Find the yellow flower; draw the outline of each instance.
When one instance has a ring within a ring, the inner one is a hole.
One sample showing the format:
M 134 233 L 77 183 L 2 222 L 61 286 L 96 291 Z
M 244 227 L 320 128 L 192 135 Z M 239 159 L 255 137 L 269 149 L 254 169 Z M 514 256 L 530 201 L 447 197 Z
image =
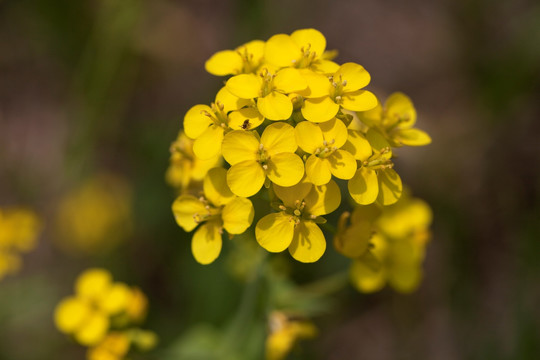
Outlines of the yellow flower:
M 35 213 L 29 209 L 21 208 L 13 208 L 11 209 L 0 209 L 0 279 L 8 274 L 17 272 L 21 266 L 21 258 L 19 253 L 31 251 L 36 245 L 36 241 L 40 232 L 42 227 L 41 222 Z
M 193 152 L 193 140 L 189 139 L 181 130 L 177 138 L 170 148 L 171 154 L 169 167 L 166 173 L 166 181 L 172 186 L 178 189 L 182 194 L 194 182 L 202 181 L 208 170 L 214 167 L 220 166 L 222 161 L 220 155 L 204 160 L 195 156 Z
M 381 212 L 380 208 L 375 205 L 369 205 L 356 207 L 352 213 L 346 212 L 342 213 L 338 222 L 338 230 L 334 237 L 334 246 L 338 252 L 350 258 L 355 259 L 361 257 L 370 249 L 369 245 L 374 231 L 373 221 L 379 216 Z
M 122 360 L 128 352 L 130 347 L 130 340 L 126 334 L 121 332 L 111 332 L 96 346 L 89 349 L 87 355 L 87 360 Z
M 360 65 L 351 62 L 341 65 L 337 71 L 328 77 L 329 83 L 322 79 L 322 75 L 312 74 L 309 83 L 310 94 L 304 94 L 305 98 L 301 111 L 305 119 L 315 122 L 324 122 L 329 120 L 336 116 L 341 107 L 348 110 L 357 111 L 365 111 L 374 108 L 377 104 L 377 100 L 373 93 L 361 89 L 369 84 L 370 80 L 370 74 Z
M 233 74 L 234 75 L 245 73 L 252 73 L 256 71 L 263 61 L 265 43 L 260 40 L 254 40 L 238 47 L 234 50 L 226 50 L 220 51 L 213 55 L 206 61 L 205 66 L 206 70 L 213 75 L 221 76 Z
M 278 34 L 273 36 L 266 42 L 265 51 L 265 58 L 266 62 L 275 66 L 281 67 L 309 68 L 315 71 L 323 73 L 334 73 L 340 66 L 325 58 L 326 40 L 323 34 L 317 30 L 311 29 L 302 29 L 294 31 L 290 36 L 285 34 Z
M 258 74 L 243 74 L 234 76 L 227 81 L 226 88 L 233 94 L 243 99 L 253 99 L 257 98 L 257 107 L 261 115 L 270 120 L 287 120 L 291 115 L 293 110 L 293 106 L 291 101 L 286 94 L 295 93 L 307 88 L 307 82 L 297 69 L 289 68 L 282 69 L 278 71 L 274 71 L 268 66 L 264 66 Z
M 355 174 L 357 165 L 354 156 L 345 150 L 339 149 L 346 143 L 348 134 L 345 124 L 341 120 L 335 119 L 319 124 L 316 124 L 305 121 L 301 122 L 296 126 L 295 131 L 296 139 L 299 147 L 310 155 L 306 162 L 306 174 L 309 180 L 315 185 L 323 185 L 329 182 L 332 175 L 340 179 L 351 179 Z
M 121 282 L 113 282 L 112 276 L 107 270 L 99 268 L 91 268 L 80 274 L 75 283 L 75 296 L 66 297 L 57 306 L 54 313 L 55 324 L 61 332 L 72 335 L 80 345 L 102 347 L 102 341 L 109 342 L 107 335 L 110 328 L 122 328 L 142 320 L 146 311 L 147 299 L 138 288 L 131 288 Z M 96 350 L 98 355 L 101 352 Z
M 260 219 L 256 226 L 255 235 L 259 244 L 269 252 L 281 252 L 288 248 L 292 257 L 301 262 L 308 263 L 317 261 L 324 253 L 326 248 L 326 240 L 316 221 L 324 221 L 320 216 L 330 213 L 338 207 L 341 201 L 341 194 L 338 186 L 332 179 L 327 185 L 315 186 L 304 179 L 303 181 L 293 187 L 283 187 L 274 185 L 274 192 L 281 201 L 279 206 L 280 212 L 269 214 Z
M 196 105 L 189 109 L 184 118 L 184 129 L 185 133 L 189 138 L 194 139 L 193 150 L 194 154 L 199 158 L 204 160 L 214 158 L 220 155 L 221 151 L 221 143 L 225 133 L 233 129 L 241 129 L 247 119 L 250 129 L 254 128 L 261 124 L 264 120 L 255 107 L 250 107 L 251 100 L 241 99 L 234 95 L 225 88 L 222 88 L 217 94 L 214 102 L 211 106 L 203 105 Z
M 317 330 L 313 324 L 306 320 L 295 319 L 295 321 L 282 312 L 276 311 L 270 314 L 269 323 L 270 332 L 266 340 L 266 360 L 283 360 L 289 354 L 293 347 L 299 340 L 315 337 L 317 333 Z
M 202 264 L 208 264 L 212 262 L 219 256 L 222 246 L 222 232 L 224 228 L 230 234 L 241 234 L 251 225 L 254 214 L 254 209 L 251 201 L 245 198 L 235 196 L 228 187 L 226 182 L 227 172 L 222 168 L 214 168 L 209 171 L 203 182 L 204 197 L 198 198 L 191 195 L 183 195 L 177 198 L 173 204 L 172 209 L 178 225 L 188 232 L 194 230 L 199 224 L 204 223 L 197 230 L 192 239 L 192 252 L 196 260 Z
M 61 247 L 67 251 L 78 253 L 94 253 L 108 251 L 131 235 L 132 227 L 132 197 L 130 185 L 123 179 L 113 175 L 101 174 L 86 181 L 66 194 L 61 200 L 56 215 L 56 224 L 57 238 Z
M 267 177 L 274 183 L 281 186 L 291 186 L 297 184 L 302 178 L 304 174 L 304 164 L 300 157 L 294 153 L 297 147 L 294 128 L 286 123 L 278 122 L 270 125 L 265 129 L 260 139 L 253 132 L 239 131 L 233 131 L 228 134 L 223 141 L 222 148 L 223 157 L 231 166 L 227 173 L 227 183 L 234 194 L 245 197 L 249 197 L 257 193 L 263 185 Z
M 367 125 L 371 127 L 377 127 L 389 142 L 391 146 L 397 147 L 405 145 L 412 146 L 423 146 L 431 143 L 431 138 L 427 133 L 419 129 L 413 128 L 416 122 L 417 114 L 412 102 L 409 97 L 402 93 L 396 92 L 389 96 L 385 102 L 384 107 L 379 103 L 374 109 L 358 113 L 359 119 Z
M 373 227 L 377 232 L 370 240 L 370 250 L 366 252 L 355 260 L 351 268 L 351 278 L 353 283 L 361 292 L 374 292 L 382 288 L 387 282 L 397 291 L 405 293 L 414 291 L 419 285 L 422 278 L 422 262 L 424 258 L 426 244 L 430 237 L 429 228 L 432 218 L 431 210 L 425 202 L 419 199 L 403 196 L 396 204 L 382 208 L 382 213 L 373 221 Z M 365 212 L 358 208 L 358 212 Z
M 383 205 L 390 205 L 398 201 L 401 195 L 402 189 L 401 177 L 393 170 L 392 152 L 388 144 L 382 135 L 375 130 L 370 129 L 365 137 L 359 132 L 350 129 L 348 141 L 343 148 L 350 152 L 362 165 L 348 183 L 348 187 L 350 195 L 358 204 L 367 205 L 377 201 Z

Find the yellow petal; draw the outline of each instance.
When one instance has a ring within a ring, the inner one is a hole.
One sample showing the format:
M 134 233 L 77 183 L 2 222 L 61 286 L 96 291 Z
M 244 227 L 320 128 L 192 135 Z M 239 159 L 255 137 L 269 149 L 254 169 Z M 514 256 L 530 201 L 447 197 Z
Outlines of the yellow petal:
M 368 159 L 372 154 L 372 147 L 368 141 L 360 131 L 352 130 L 348 130 L 348 138 L 346 144 L 341 148 L 353 155 L 356 160 L 364 161 Z
M 229 122 L 229 127 L 236 130 L 250 130 L 254 129 L 260 125 L 264 120 L 264 118 L 255 107 L 248 107 L 232 112 L 228 115 Z
M 330 97 L 326 96 L 318 98 L 311 98 L 305 99 L 301 109 L 302 114 L 304 117 L 306 119 L 313 122 L 323 122 L 328 121 L 335 117 L 335 116 L 339 110 L 340 106 L 333 101 Z
M 364 111 L 372 109 L 377 106 L 378 101 L 374 94 L 369 91 L 363 90 L 356 90 L 358 91 L 344 93 L 342 96 L 342 101 L 341 105 L 346 109 L 353 111 Z
M 359 204 L 363 205 L 367 205 L 373 203 L 377 198 L 379 191 L 379 185 L 377 175 L 375 171 L 368 169 L 364 167 L 359 168 L 356 173 L 349 181 L 348 186 L 349 192 L 352 198 Z
M 291 101 L 286 95 L 273 91 L 265 97 L 258 98 L 257 102 L 257 106 L 260 113 L 266 118 L 270 120 L 284 120 L 288 119 L 291 115 L 293 110 L 293 106 Z
M 348 134 L 346 125 L 339 119 L 334 118 L 326 122 L 319 124 L 321 130 L 323 134 L 324 140 L 326 140 L 328 144 L 330 144 L 335 147 L 340 148 L 344 145 L 347 140 Z
M 305 51 L 309 49 L 309 53 L 314 53 L 316 57 L 321 57 L 324 52 L 326 48 L 326 40 L 323 34 L 317 30 L 312 28 L 306 29 L 300 29 L 293 32 L 290 36 L 294 42 L 299 46 L 297 47 Z
M 243 197 L 249 197 L 255 194 L 260 190 L 264 183 L 266 176 L 264 171 L 259 163 L 253 160 L 247 160 L 234 165 L 227 171 L 227 182 L 232 192 L 237 195 Z
M 334 180 L 330 180 L 327 185 L 313 186 L 310 192 L 305 198 L 305 209 L 312 215 L 319 216 L 329 214 L 338 208 L 341 202 L 341 193 L 338 185 Z
M 258 66 L 262 60 L 264 56 L 265 42 L 260 40 L 253 40 L 237 48 L 236 50 L 242 53 L 246 51 L 250 60 L 251 66 Z
M 205 214 L 209 211 L 205 208 L 205 204 L 195 197 L 191 195 L 180 195 L 174 202 L 172 206 L 172 210 L 176 220 L 177 224 L 181 227 L 187 232 L 189 232 L 196 228 L 198 224 L 194 219 L 194 214 Z
M 184 122 L 183 124 L 185 133 L 189 138 L 194 139 L 198 138 L 208 127 L 214 123 L 211 116 L 213 116 L 214 116 L 212 110 L 209 106 L 205 105 L 196 105 L 189 109 L 184 118 Z M 210 115 L 210 116 L 204 115 L 206 114 Z
M 258 97 L 262 86 L 262 79 L 258 76 L 254 74 L 241 74 L 236 76 L 231 77 L 226 83 L 226 88 L 234 95 L 240 98 L 245 99 L 250 99 Z
M 250 160 L 256 161 L 257 157 L 257 153 L 259 149 L 259 141 L 252 132 L 248 131 L 248 132 L 241 130 L 237 130 L 230 132 L 224 137 L 221 148 L 223 156 L 229 164 L 234 165 L 240 162 Z
M 223 227 L 230 234 L 241 234 L 251 225 L 254 215 L 254 209 L 251 201 L 245 198 L 238 197 L 225 205 L 222 212 Z
M 206 71 L 214 75 L 218 76 L 222 76 L 232 74 L 238 74 L 242 72 L 243 63 L 242 59 L 239 54 L 235 51 L 231 50 L 226 50 L 217 52 L 213 55 L 206 61 L 205 66 Z
M 373 229 L 371 224 L 367 221 L 363 221 L 355 224 L 352 224 L 341 233 L 338 233 L 334 238 L 334 247 L 342 254 L 353 259 L 360 257 L 368 250 L 369 244 Z
M 267 162 L 268 166 L 267 175 L 272 182 L 278 185 L 286 187 L 292 186 L 301 181 L 304 174 L 304 163 L 298 155 L 288 152 L 284 152 L 272 156 Z
M 364 124 L 369 127 L 373 127 L 382 126 L 382 122 L 383 110 L 381 103 L 377 99 L 377 105 L 373 109 L 365 111 L 357 112 L 358 119 Z
M 324 142 L 323 134 L 320 127 L 312 122 L 304 121 L 297 124 L 295 131 L 296 142 L 301 149 L 310 154 L 313 154 L 317 148 L 323 146 L 323 140 Z
M 369 142 L 372 148 L 379 151 L 384 148 L 386 148 L 390 146 L 388 142 L 384 136 L 378 131 L 377 130 L 372 128 L 366 134 L 366 138 Z M 391 155 L 391 152 L 388 154 Z
M 310 181 L 315 185 L 323 185 L 329 182 L 331 178 L 330 164 L 328 160 L 324 158 L 320 158 L 315 155 L 310 155 L 306 162 L 305 167 L 306 174 Z
M 413 146 L 422 146 L 427 145 L 431 143 L 431 139 L 429 135 L 425 132 L 419 129 L 399 129 L 391 134 L 394 140 L 404 145 Z
M 379 189 L 379 193 L 377 198 L 378 202 L 384 205 L 389 205 L 393 204 L 398 201 L 401 196 L 402 192 L 402 182 L 398 174 L 392 169 L 380 170 L 378 174 Z
M 193 151 L 198 158 L 205 160 L 213 158 L 217 156 L 221 153 L 221 144 L 223 139 L 224 129 L 220 126 L 212 125 L 196 139 L 193 145 Z
M 100 308 L 108 315 L 114 315 L 126 310 L 127 309 L 131 294 L 131 289 L 124 283 L 117 282 L 112 284 L 112 285 L 104 295 L 100 304 Z
M 225 87 L 222 87 L 218 92 L 215 100 L 216 104 L 223 106 L 223 112 L 226 114 L 231 111 L 241 109 L 242 107 L 250 105 L 253 101 L 246 99 L 242 99 L 234 95 Z
M 260 143 L 263 144 L 264 148 L 270 156 L 280 153 L 285 152 L 295 153 L 297 147 L 294 128 L 288 124 L 283 122 L 278 122 L 270 125 L 265 129 L 261 137 Z
M 299 93 L 304 97 L 311 98 L 317 98 L 329 95 L 331 85 L 329 80 L 327 76 L 317 73 L 309 69 L 301 69 L 300 71 L 307 83 L 307 88 Z
M 313 263 L 320 259 L 326 250 L 326 240 L 320 228 L 313 221 L 301 221 L 295 228 L 293 239 L 289 247 L 290 254 L 298 261 L 305 263 Z
M 321 59 L 318 59 L 312 63 L 311 68 L 315 71 L 319 73 L 327 75 L 334 74 L 339 69 L 339 65 L 333 61 Z
M 54 316 L 55 324 L 60 331 L 66 333 L 72 333 L 83 325 L 86 318 L 90 315 L 91 309 L 89 303 L 77 297 L 69 297 L 62 300 L 55 308 Z
M 385 103 L 386 116 L 390 119 L 397 121 L 399 119 L 403 120 L 402 121 L 399 126 L 403 128 L 411 127 L 415 124 L 417 115 L 414 107 L 412 102 L 409 97 L 404 94 L 400 92 L 392 93 Z
M 104 314 L 100 312 L 94 311 L 87 319 L 83 327 L 76 331 L 74 334 L 75 339 L 82 345 L 87 346 L 93 346 L 99 343 L 105 336 L 109 328 L 109 318 Z
M 298 92 L 307 88 L 307 82 L 302 75 L 299 70 L 292 68 L 284 68 L 277 72 L 273 80 L 273 84 L 277 90 L 288 93 Z
M 78 296 L 88 299 L 93 300 L 98 300 L 103 294 L 110 287 L 112 280 L 112 276 L 107 270 L 98 268 L 92 268 L 85 271 L 81 274 L 78 277 L 75 284 L 75 290 Z
M 360 65 L 350 62 L 341 65 L 334 75 L 334 81 L 346 81 L 346 84 L 343 88 L 344 92 L 350 92 L 358 90 L 368 85 L 370 81 L 370 74 Z
M 352 283 L 360 292 L 367 293 L 372 293 L 378 291 L 383 288 L 386 282 L 384 270 L 381 268 L 377 269 L 364 262 L 360 260 L 356 260 L 351 267 L 350 274 Z
M 411 293 L 415 291 L 419 286 L 421 282 L 422 278 L 422 272 L 420 264 L 409 264 L 405 266 L 401 265 L 392 267 L 388 275 L 388 281 L 393 288 L 397 291 L 403 293 Z
M 305 176 L 299 183 L 293 186 L 289 187 L 284 187 L 274 184 L 273 187 L 274 191 L 279 199 L 281 199 L 285 206 L 291 208 L 295 208 L 297 200 L 299 203 L 305 198 L 312 188 L 313 184 L 308 181 Z
M 270 64 L 280 67 L 285 67 L 292 66 L 295 60 L 299 59 L 301 55 L 300 49 L 298 46 L 290 36 L 285 34 L 277 34 L 268 39 L 265 46 L 265 60 Z
M 210 169 L 204 179 L 203 186 L 204 195 L 214 206 L 218 207 L 224 205 L 228 203 L 236 197 L 228 187 L 226 178 L 227 176 L 227 170 L 220 167 L 215 167 L 217 168 Z
M 293 221 L 290 219 L 291 217 L 283 212 L 269 214 L 260 219 L 256 225 L 255 232 L 256 239 L 260 246 L 270 252 L 281 252 L 288 248 L 293 238 L 295 226 Z
M 337 178 L 346 180 L 350 179 L 354 176 L 357 169 L 357 165 L 356 160 L 353 155 L 344 150 L 338 149 L 340 150 L 335 151 L 327 158 L 330 164 L 330 170 L 333 175 Z
M 196 261 L 204 265 L 212 263 L 220 254 L 222 246 L 222 238 L 220 230 L 220 225 L 218 221 L 209 221 L 200 227 L 195 233 L 192 239 L 191 247 L 193 255 Z

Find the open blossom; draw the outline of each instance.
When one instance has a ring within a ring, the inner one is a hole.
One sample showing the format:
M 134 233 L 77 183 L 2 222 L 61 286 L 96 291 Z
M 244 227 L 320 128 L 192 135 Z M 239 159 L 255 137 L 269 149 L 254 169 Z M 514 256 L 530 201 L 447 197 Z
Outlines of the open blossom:
M 333 181 L 321 186 L 316 186 L 305 179 L 295 186 L 289 187 L 274 186 L 275 194 L 281 202 L 279 206 L 280 212 L 269 214 L 260 219 L 256 226 L 255 235 L 258 242 L 261 246 L 270 252 L 282 252 L 288 248 L 291 255 L 300 262 L 308 263 L 317 261 L 324 253 L 326 249 L 326 241 L 323 233 L 316 222 L 321 220 L 320 216 L 328 214 L 338 208 L 341 201 L 341 195 L 338 185 Z
M 304 164 L 300 157 L 295 154 L 297 147 L 294 128 L 286 123 L 279 122 L 269 125 L 264 131 L 260 139 L 252 132 L 240 131 L 234 131 L 228 134 L 223 141 L 222 150 L 224 158 L 231 166 L 227 173 L 227 182 L 232 192 L 239 196 L 249 197 L 257 193 L 261 188 L 267 178 L 275 184 L 283 186 L 292 186 L 299 182 L 304 174 Z
M 226 182 L 226 170 L 222 168 L 215 168 L 210 170 L 203 183 L 204 195 L 198 198 L 191 195 L 180 195 L 173 204 L 172 209 L 177 222 L 184 230 L 189 232 L 199 226 L 192 239 L 192 252 L 196 260 L 202 264 L 208 264 L 214 261 L 220 254 L 222 247 L 222 234 L 224 229 L 230 234 L 241 234 L 250 226 L 254 215 L 253 205 L 249 199 L 238 197 L 232 193 Z

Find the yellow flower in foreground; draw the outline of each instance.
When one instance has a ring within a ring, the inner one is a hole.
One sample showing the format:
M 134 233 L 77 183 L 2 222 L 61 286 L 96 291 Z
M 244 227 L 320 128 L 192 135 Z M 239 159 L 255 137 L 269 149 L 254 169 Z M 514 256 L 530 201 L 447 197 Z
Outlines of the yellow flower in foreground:
M 431 143 L 431 138 L 427 133 L 419 129 L 413 128 L 416 122 L 417 114 L 412 102 L 409 97 L 402 93 L 396 92 L 389 96 L 385 102 L 384 107 L 379 103 L 374 109 L 358 113 L 359 120 L 371 127 L 376 127 L 382 133 L 392 146 L 396 147 L 405 145 L 412 146 L 423 146 Z
M 296 139 L 299 147 L 310 155 L 305 164 L 307 178 L 315 185 L 322 185 L 328 183 L 333 175 L 337 178 L 350 180 L 354 175 L 357 167 L 355 157 L 345 150 L 339 149 L 346 143 L 348 134 L 345 124 L 340 119 L 334 119 L 320 124 L 316 124 L 305 121 L 299 123 L 295 129 Z
M 188 232 L 194 230 L 199 224 L 204 223 L 197 230 L 192 239 L 192 252 L 196 260 L 202 264 L 208 264 L 212 262 L 219 256 L 222 246 L 222 233 L 224 228 L 230 234 L 241 234 L 251 225 L 254 215 L 254 209 L 250 200 L 245 198 L 235 196 L 228 187 L 226 179 L 228 173 L 222 168 L 214 168 L 209 171 L 203 182 L 204 196 L 199 198 L 189 195 L 183 195 L 177 198 L 171 207 L 178 225 Z
M 213 55 L 206 61 L 205 66 L 206 70 L 210 73 L 217 76 L 232 75 L 255 72 L 261 64 L 264 54 L 265 43 L 260 40 L 254 40 L 240 46 L 234 50 L 226 50 L 220 51 Z
M 294 153 L 297 147 L 294 128 L 286 123 L 278 122 L 270 125 L 265 129 L 260 139 L 252 132 L 240 131 L 232 131 L 224 138 L 222 146 L 223 157 L 231 166 L 227 173 L 227 183 L 234 194 L 245 197 L 253 196 L 261 189 L 267 177 L 274 183 L 281 186 L 291 186 L 297 184 L 302 178 L 304 174 L 304 164 L 300 157 Z
M 257 107 L 260 113 L 266 118 L 270 120 L 286 120 L 291 116 L 293 109 L 293 105 L 287 94 L 298 92 L 307 88 L 307 82 L 297 69 L 289 68 L 284 68 L 277 72 L 264 65 L 257 75 L 253 74 L 243 74 L 235 76 L 229 79 L 226 84 L 226 88 L 233 94 L 243 99 L 253 99 L 257 98 Z
M 306 320 L 292 320 L 284 313 L 276 311 L 270 314 L 269 323 L 270 332 L 266 341 L 266 360 L 283 360 L 289 354 L 293 347 L 299 340 L 315 337 L 317 333 L 317 330 L 313 324 Z
M 365 111 L 374 108 L 377 104 L 377 100 L 374 94 L 362 88 L 368 85 L 370 81 L 370 75 L 362 66 L 354 63 L 345 63 L 332 75 L 328 78 L 330 83 L 320 80 L 308 82 L 311 93 L 307 95 L 301 110 L 303 117 L 311 122 L 324 122 L 329 120 L 336 116 L 341 107 L 348 110 L 357 111 Z M 312 74 L 312 78 L 321 77 Z
M 283 187 L 274 185 L 275 194 L 281 201 L 280 212 L 269 214 L 260 219 L 256 226 L 255 233 L 258 243 L 269 252 L 281 252 L 288 248 L 290 253 L 296 260 L 306 263 L 315 262 L 324 254 L 326 247 L 326 239 L 315 221 L 324 221 L 320 216 L 333 212 L 339 205 L 341 201 L 341 194 L 338 186 L 332 179 L 327 185 L 315 186 L 305 180 L 292 187 Z
M 290 36 L 285 34 L 278 34 L 273 36 L 266 42 L 265 51 L 265 58 L 266 62 L 275 66 L 280 67 L 310 68 L 315 71 L 323 73 L 333 73 L 340 67 L 335 63 L 325 59 L 323 55 L 326 48 L 326 40 L 323 34 L 315 29 L 301 29 L 293 32 Z
M 370 129 L 366 135 L 367 139 L 359 132 L 350 130 L 347 144 L 345 144 L 344 149 L 348 150 L 355 158 L 361 162 L 361 166 L 356 172 L 354 176 L 349 180 L 348 185 L 349 192 L 351 196 L 358 204 L 367 205 L 377 201 L 383 205 L 391 205 L 398 201 L 401 195 L 402 189 L 401 177 L 393 170 L 392 152 L 386 140 L 376 130 Z
M 193 151 L 193 140 L 188 138 L 181 130 L 177 138 L 172 144 L 170 148 L 171 155 L 169 167 L 166 173 L 166 181 L 172 186 L 182 192 L 186 190 L 194 182 L 202 181 L 208 170 L 221 165 L 222 160 L 220 155 L 204 160 L 196 157 Z

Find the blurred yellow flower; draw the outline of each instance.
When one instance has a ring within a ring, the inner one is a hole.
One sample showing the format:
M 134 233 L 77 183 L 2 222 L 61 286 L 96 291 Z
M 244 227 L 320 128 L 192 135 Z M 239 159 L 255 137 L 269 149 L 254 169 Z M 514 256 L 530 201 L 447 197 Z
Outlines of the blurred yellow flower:
M 297 342 L 302 339 L 314 338 L 317 334 L 317 328 L 310 322 L 303 319 L 295 319 L 286 315 L 284 312 L 275 311 L 270 314 L 269 321 L 269 334 L 266 340 L 266 360 L 284 360 Z
M 21 265 L 20 253 L 24 253 L 30 251 L 36 246 L 36 242 L 42 227 L 41 221 L 33 211 L 23 208 L 10 208 L 6 209 L 0 209 L 0 280 L 8 274 L 14 273 L 18 271 Z
M 146 313 L 147 301 L 143 293 L 136 287 L 132 288 L 121 282 L 114 282 L 111 275 L 107 270 L 99 268 L 91 268 L 80 274 L 75 283 L 75 295 L 64 298 L 57 306 L 54 313 L 54 319 L 56 326 L 61 332 L 71 335 L 80 345 L 92 347 L 87 354 L 89 360 L 123 359 L 129 348 L 131 343 L 140 342 L 147 345 L 151 343 L 155 344 L 155 339 L 136 339 L 129 334 L 137 334 L 143 331 L 132 327 L 141 321 Z M 119 329 L 129 329 L 124 332 L 118 332 Z M 141 336 L 147 332 L 142 332 Z
M 61 200 L 56 215 L 56 229 L 58 242 L 61 247 L 67 251 L 77 253 L 93 254 L 110 250 L 131 235 L 132 229 L 132 197 L 130 185 L 124 180 L 116 176 L 107 174 L 101 174 L 86 181 L 66 194 Z

